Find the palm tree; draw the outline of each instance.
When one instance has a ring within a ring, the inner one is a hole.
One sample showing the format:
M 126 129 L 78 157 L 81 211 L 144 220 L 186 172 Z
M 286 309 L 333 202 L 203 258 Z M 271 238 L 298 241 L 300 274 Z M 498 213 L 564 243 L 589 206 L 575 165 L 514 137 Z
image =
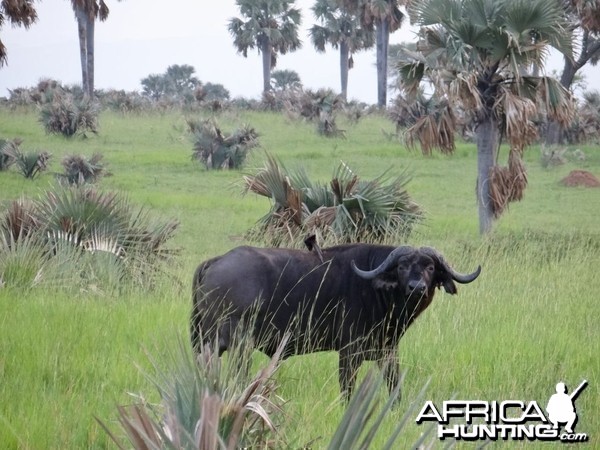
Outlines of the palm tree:
M 400 7 L 410 2 L 407 0 L 343 0 L 342 3 L 347 10 L 358 14 L 364 27 L 375 30 L 376 38 L 376 54 L 378 105 L 381 108 L 385 108 L 387 103 L 387 82 L 388 68 L 389 38 L 390 34 L 399 29 L 402 24 L 404 17 Z
M 14 26 L 21 25 L 27 28 L 37 20 L 37 14 L 34 5 L 34 0 L 2 0 L 0 3 L 0 29 L 7 20 Z M 0 68 L 7 63 L 7 50 L 0 39 Z
M 469 113 L 474 122 L 478 157 L 478 178 L 476 190 L 479 208 L 480 233 L 490 232 L 494 217 L 498 217 L 509 202 L 521 198 L 527 181 L 524 167 L 521 160 L 523 149 L 537 137 L 537 130 L 533 121 L 540 110 L 546 111 L 550 117 L 562 123 L 569 123 L 574 113 L 572 100 L 568 91 L 556 80 L 550 77 L 525 75 L 533 65 L 542 66 L 548 47 L 552 46 L 568 56 L 572 49 L 572 42 L 560 0 L 413 0 L 409 9 L 412 22 L 420 26 L 419 39 L 416 53 L 406 49 L 398 66 L 404 92 L 408 95 L 417 93 L 421 80 L 426 79 L 433 84 L 436 95 L 461 108 L 462 114 Z M 511 148 L 508 168 L 497 166 L 498 151 L 502 137 L 506 137 Z M 436 126 L 419 131 L 430 133 L 428 143 L 438 138 L 447 144 L 447 134 L 437 133 Z M 440 115 L 439 120 L 448 120 L 448 115 Z
M 325 47 L 328 43 L 335 49 L 339 48 L 340 56 L 341 94 L 345 101 L 347 97 L 348 73 L 353 65 L 352 53 L 372 47 L 374 43 L 374 31 L 362 27 L 359 17 L 346 10 L 339 0 L 317 0 L 312 9 L 316 18 L 320 21 L 321 25 L 314 25 L 309 31 L 313 44 L 318 52 L 325 52 Z
M 82 86 L 84 93 L 92 97 L 94 93 L 94 45 L 95 23 L 96 19 L 103 21 L 108 17 L 109 9 L 103 0 L 71 0 L 72 5 L 78 25 L 80 52 L 82 75 Z
M 297 86 L 302 86 L 301 80 L 299 75 L 296 71 L 292 70 L 285 69 L 283 70 L 274 70 L 271 75 L 275 89 L 281 91 L 287 90 Z
M 301 42 L 298 35 L 298 30 L 301 23 L 301 11 L 294 7 L 294 0 L 235 0 L 241 14 L 246 19 L 235 18 L 229 19 L 228 30 L 234 39 L 234 43 L 239 53 L 246 57 L 249 49 L 257 48 L 262 55 L 263 69 L 263 90 L 266 94 L 270 89 L 271 71 L 276 65 L 277 55 L 295 51 L 301 47 Z
M 560 80 L 561 83 L 565 88 L 570 89 L 575 79 L 577 72 L 584 66 L 589 63 L 595 66 L 600 60 L 600 0 L 564 0 L 563 5 L 565 12 L 571 23 L 570 31 L 573 37 L 579 43 L 576 47 L 578 51 L 574 58 L 564 58 L 564 65 Z M 547 144 L 558 144 L 561 139 L 561 125 L 553 121 L 548 124 L 548 129 L 545 136 Z

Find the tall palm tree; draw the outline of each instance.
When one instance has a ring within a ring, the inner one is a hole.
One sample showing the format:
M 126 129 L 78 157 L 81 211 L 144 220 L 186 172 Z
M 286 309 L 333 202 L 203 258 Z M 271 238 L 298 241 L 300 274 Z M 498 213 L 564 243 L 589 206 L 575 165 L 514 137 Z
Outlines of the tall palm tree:
M 600 0 L 563 0 L 563 5 L 565 13 L 571 23 L 570 32 L 579 45 L 576 45 L 577 51 L 574 58 L 564 58 L 564 64 L 562 73 L 560 79 L 561 84 L 566 88 L 570 89 L 577 73 L 581 68 L 588 64 L 595 65 L 600 61 Z M 551 120 L 548 126 L 545 138 L 547 144 L 558 144 L 561 139 L 561 125 Z
M 84 93 L 91 97 L 94 93 L 94 46 L 95 24 L 96 19 L 103 21 L 107 19 L 109 12 L 109 8 L 103 0 L 71 0 L 72 7 L 78 24 L 78 28 L 80 48 L 80 54 L 82 74 L 82 86 Z
M 364 27 L 375 30 L 376 38 L 377 95 L 379 108 L 385 108 L 387 103 L 387 89 L 389 38 L 390 34 L 399 29 L 403 23 L 404 15 L 399 7 L 411 2 L 408 0 L 342 0 L 343 5 L 350 11 L 358 14 Z
M 271 70 L 276 66 L 278 54 L 284 54 L 295 51 L 301 47 L 301 42 L 298 35 L 298 30 L 301 23 L 301 13 L 299 9 L 294 7 L 294 0 L 235 0 L 244 19 L 236 18 L 229 19 L 228 30 L 234 39 L 234 43 L 239 53 L 246 57 L 249 49 L 257 48 L 262 55 L 263 69 L 263 90 L 266 94 L 270 89 Z
M 7 20 L 14 26 L 20 25 L 27 28 L 37 20 L 37 14 L 34 5 L 34 0 L 2 0 L 0 3 L 0 29 Z M 0 68 L 7 63 L 7 50 L 0 39 Z
M 320 21 L 321 25 L 313 25 L 309 31 L 313 45 L 320 52 L 324 52 L 328 43 L 335 49 L 339 48 L 340 56 L 341 95 L 345 100 L 347 96 L 348 74 L 353 65 L 352 54 L 361 50 L 371 48 L 374 44 L 374 35 L 373 31 L 361 26 L 360 18 L 346 9 L 339 0 L 317 0 L 312 8 L 314 15 Z
M 537 137 L 537 129 L 533 121 L 540 110 L 546 111 L 549 116 L 563 123 L 570 122 L 574 112 L 573 103 L 569 92 L 551 77 L 525 75 L 534 64 L 541 67 L 550 45 L 568 56 L 572 50 L 572 42 L 560 0 L 413 0 L 409 8 L 412 22 L 420 26 L 419 39 L 416 52 L 405 51 L 403 61 L 398 65 L 405 94 L 417 93 L 421 80 L 428 79 L 433 85 L 437 96 L 447 98 L 452 104 L 460 107 L 463 113 L 470 112 L 475 125 L 478 160 L 477 196 L 479 208 L 480 233 L 490 232 L 493 221 L 511 201 L 520 199 L 526 184 L 526 174 L 521 159 L 523 149 Z M 498 150 L 503 136 L 511 146 L 508 168 L 497 167 Z M 438 133 L 435 126 L 416 131 L 430 134 L 428 143 L 438 138 L 446 145 L 447 134 Z

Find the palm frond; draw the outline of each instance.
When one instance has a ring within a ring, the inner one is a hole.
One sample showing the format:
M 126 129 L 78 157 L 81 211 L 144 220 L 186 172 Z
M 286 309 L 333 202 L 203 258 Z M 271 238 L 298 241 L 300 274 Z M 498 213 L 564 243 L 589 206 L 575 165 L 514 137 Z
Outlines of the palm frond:
M 200 121 L 196 121 L 191 119 L 187 119 L 188 127 L 193 135 L 194 147 L 192 155 L 192 159 L 197 160 L 203 163 L 207 169 L 236 169 L 241 168 L 247 158 L 248 152 L 259 145 L 258 134 L 255 129 L 246 124 L 241 127 L 228 134 L 222 131 L 215 118 Z
M 393 179 L 384 174 L 370 181 L 364 181 L 349 167 L 343 162 L 334 170 L 332 180 L 328 185 L 311 181 L 303 168 L 289 172 L 272 157 L 268 155 L 266 167 L 253 176 L 245 176 L 246 189 L 272 199 L 272 207 L 268 214 L 259 220 L 249 234 L 250 239 L 258 239 L 272 245 L 299 245 L 303 236 L 316 232 L 334 242 L 366 241 L 377 242 L 394 239 L 397 235 L 409 233 L 412 228 L 422 217 L 421 210 L 410 198 L 405 188 L 408 178 L 404 172 Z
M 128 407 L 118 407 L 119 424 L 125 430 L 128 443 L 137 449 L 170 448 L 174 449 L 193 448 L 230 449 L 247 446 L 265 446 L 270 435 L 277 435 L 278 422 L 275 417 L 282 414 L 282 400 L 275 395 L 276 385 L 273 376 L 278 368 L 289 335 L 284 335 L 273 357 L 254 377 L 250 377 L 248 370 L 251 353 L 241 340 L 228 353 L 227 361 L 218 357 L 215 349 L 206 348 L 196 360 L 180 340 L 178 351 L 169 354 L 167 369 L 152 360 L 156 376 L 152 381 L 158 390 L 162 400 L 159 408 L 144 402 Z M 98 420 L 119 448 L 124 448 L 123 443 L 102 421 Z

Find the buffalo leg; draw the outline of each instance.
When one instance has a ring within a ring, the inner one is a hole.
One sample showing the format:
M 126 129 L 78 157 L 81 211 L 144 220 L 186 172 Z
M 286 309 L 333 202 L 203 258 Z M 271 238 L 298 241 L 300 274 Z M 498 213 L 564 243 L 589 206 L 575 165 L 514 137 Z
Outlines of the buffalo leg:
M 394 350 L 386 353 L 385 357 L 378 360 L 378 365 L 380 368 L 385 379 L 389 393 L 391 394 L 397 388 L 400 381 L 400 368 L 398 358 L 396 354 L 396 350 Z M 400 388 L 398 388 L 398 395 L 396 402 L 400 402 L 401 395 Z
M 352 395 L 352 393 L 355 383 L 358 370 L 363 359 L 356 352 L 350 351 L 340 351 L 339 358 L 339 382 L 342 396 L 347 403 Z

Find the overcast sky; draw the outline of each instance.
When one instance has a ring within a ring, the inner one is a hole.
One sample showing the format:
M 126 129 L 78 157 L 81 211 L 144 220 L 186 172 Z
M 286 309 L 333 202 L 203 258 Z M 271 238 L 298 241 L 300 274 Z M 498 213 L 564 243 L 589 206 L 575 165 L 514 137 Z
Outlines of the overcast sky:
M 95 82 L 96 88 L 110 88 L 142 91 L 140 80 L 150 74 L 162 74 L 172 64 L 188 64 L 195 68 L 197 77 L 204 82 L 222 83 L 233 95 L 259 99 L 262 87 L 261 58 L 257 52 L 250 52 L 245 59 L 236 52 L 226 28 L 227 20 L 239 14 L 234 0 L 125 0 L 121 2 L 106 0 L 110 10 L 109 20 L 96 24 L 96 59 Z M 36 3 L 39 19 L 29 30 L 5 25 L 0 32 L 1 38 L 8 50 L 8 65 L 0 68 L 0 96 L 8 96 L 8 89 L 34 86 L 42 78 L 54 78 L 65 84 L 81 84 L 81 78 L 77 27 L 69 0 L 43 0 Z M 315 21 L 310 10 L 313 0 L 297 0 L 296 4 L 303 10 L 302 37 L 304 45 L 300 51 L 280 57 L 277 68 L 297 71 L 304 85 L 311 88 L 330 87 L 339 92 L 339 57 L 337 51 L 330 49 L 324 54 L 317 54 L 309 41 L 306 31 Z M 376 87 L 375 50 L 354 55 L 355 64 L 349 75 L 349 97 L 370 103 L 376 103 Z M 600 67 L 584 69 L 590 89 L 600 89 Z M 392 35 L 392 43 L 414 40 L 414 32 L 407 26 Z M 562 58 L 556 54 L 547 64 L 546 71 L 561 70 Z

